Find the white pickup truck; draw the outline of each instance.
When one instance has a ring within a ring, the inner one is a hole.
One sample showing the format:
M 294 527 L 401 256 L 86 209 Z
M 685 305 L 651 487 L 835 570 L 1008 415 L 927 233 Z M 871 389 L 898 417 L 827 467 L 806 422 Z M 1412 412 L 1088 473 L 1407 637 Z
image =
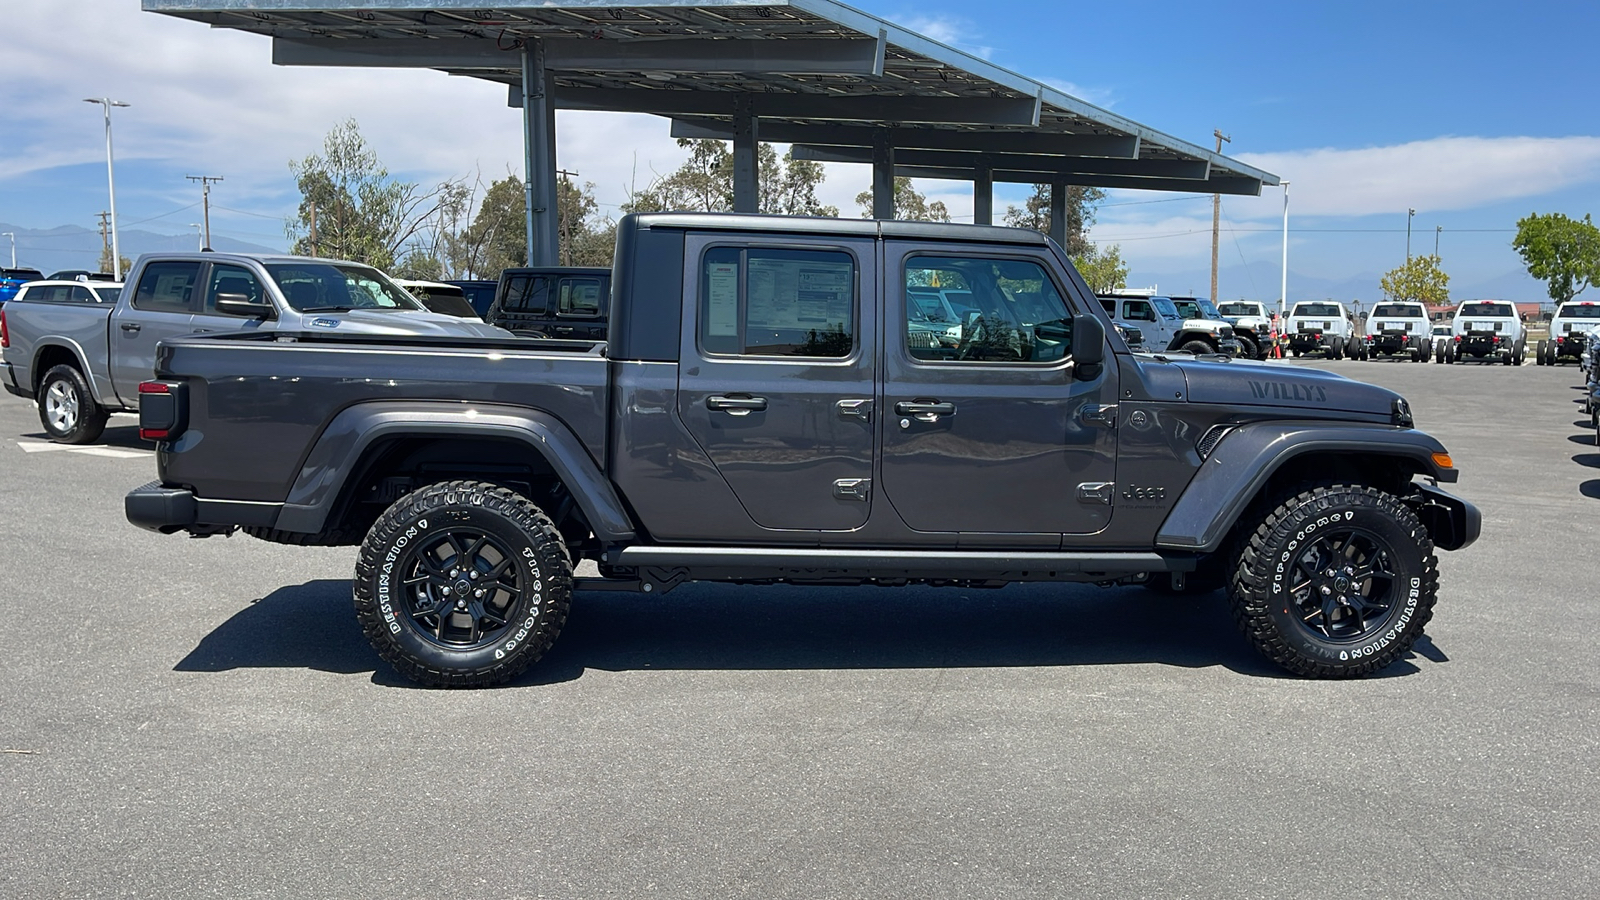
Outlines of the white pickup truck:
M 1526 333 L 1522 320 L 1513 303 L 1506 301 L 1469 301 L 1458 307 L 1452 325 L 1452 338 L 1445 346 L 1443 357 L 1445 363 L 1463 362 L 1469 359 L 1488 363 L 1500 362 L 1507 365 L 1521 365 L 1525 357 Z
M 361 264 L 314 258 L 198 252 L 144 255 L 138 259 L 115 303 L 81 301 L 71 292 L 28 291 L 0 308 L 0 344 L 4 358 L 0 381 L 8 392 L 38 402 L 41 424 L 51 439 L 67 443 L 90 443 L 99 437 L 111 412 L 138 410 L 139 384 L 152 378 L 160 341 L 198 333 L 252 330 L 388 335 L 511 337 L 508 332 L 485 323 L 430 312 L 376 269 Z
M 1581 362 L 1588 345 L 1588 336 L 1600 326 L 1600 304 L 1593 301 L 1569 301 L 1560 305 L 1550 323 L 1548 340 L 1540 340 L 1536 349 L 1536 364 L 1541 365 L 1554 365 L 1561 362 Z
M 1433 354 L 1432 326 L 1425 306 L 1418 302 L 1387 302 L 1377 304 L 1367 318 L 1364 338 L 1359 355 L 1363 360 L 1374 356 L 1399 356 L 1414 362 L 1426 363 Z
M 1296 358 L 1306 353 L 1324 352 L 1329 360 L 1354 357 L 1357 343 L 1349 314 L 1341 303 L 1333 301 L 1301 301 L 1292 307 L 1286 321 L 1285 330 L 1289 348 Z

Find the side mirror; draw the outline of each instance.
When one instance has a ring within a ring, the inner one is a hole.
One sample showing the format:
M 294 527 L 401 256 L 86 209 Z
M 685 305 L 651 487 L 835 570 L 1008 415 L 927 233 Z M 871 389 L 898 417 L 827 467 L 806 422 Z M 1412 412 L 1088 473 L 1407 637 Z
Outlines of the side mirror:
M 216 295 L 214 306 L 217 312 L 228 315 L 251 318 L 270 319 L 277 317 L 272 304 L 252 302 L 247 295 L 241 294 L 220 293 Z
M 1103 324 L 1096 316 L 1081 314 L 1072 318 L 1071 356 L 1077 364 L 1076 377 L 1083 379 L 1090 379 L 1098 376 L 1105 357 L 1105 333 Z

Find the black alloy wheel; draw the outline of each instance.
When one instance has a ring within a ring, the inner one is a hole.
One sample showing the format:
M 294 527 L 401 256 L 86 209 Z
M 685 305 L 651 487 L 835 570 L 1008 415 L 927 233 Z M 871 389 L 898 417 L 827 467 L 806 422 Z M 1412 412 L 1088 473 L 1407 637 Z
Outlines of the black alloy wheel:
M 380 655 L 406 677 L 432 686 L 482 686 L 508 681 L 542 657 L 563 626 L 570 603 L 572 563 L 562 539 L 552 522 L 525 497 L 493 484 L 460 481 L 426 486 L 398 500 L 375 524 L 362 544 L 354 582 L 355 607 L 366 636 Z
M 1293 673 L 1320 678 L 1356 677 L 1384 668 L 1409 651 L 1431 616 L 1437 593 L 1437 563 L 1431 539 L 1415 513 L 1392 494 L 1359 484 L 1312 485 L 1286 495 L 1249 533 L 1238 552 L 1230 592 L 1236 618 L 1243 632 L 1267 658 Z

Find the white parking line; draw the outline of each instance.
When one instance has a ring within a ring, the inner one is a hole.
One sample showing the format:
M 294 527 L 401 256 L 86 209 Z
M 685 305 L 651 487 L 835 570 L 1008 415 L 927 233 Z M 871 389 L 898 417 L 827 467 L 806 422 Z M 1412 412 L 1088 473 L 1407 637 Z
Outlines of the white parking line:
M 139 459 L 152 457 L 154 452 L 91 446 L 85 447 L 39 441 L 19 441 L 15 442 L 24 452 L 35 453 L 61 451 L 117 459 Z

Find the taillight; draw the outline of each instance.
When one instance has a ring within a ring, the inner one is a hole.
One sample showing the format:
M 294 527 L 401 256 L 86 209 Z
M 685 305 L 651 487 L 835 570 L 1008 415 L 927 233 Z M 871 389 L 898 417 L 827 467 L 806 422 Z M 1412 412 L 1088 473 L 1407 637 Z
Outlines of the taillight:
M 4 307 L 0 307 L 0 348 L 10 348 L 9 335 L 6 326 Z
M 141 439 L 151 441 L 172 440 L 179 436 L 186 426 L 186 390 L 184 384 L 159 381 L 145 381 L 138 386 L 140 425 L 139 434 Z

